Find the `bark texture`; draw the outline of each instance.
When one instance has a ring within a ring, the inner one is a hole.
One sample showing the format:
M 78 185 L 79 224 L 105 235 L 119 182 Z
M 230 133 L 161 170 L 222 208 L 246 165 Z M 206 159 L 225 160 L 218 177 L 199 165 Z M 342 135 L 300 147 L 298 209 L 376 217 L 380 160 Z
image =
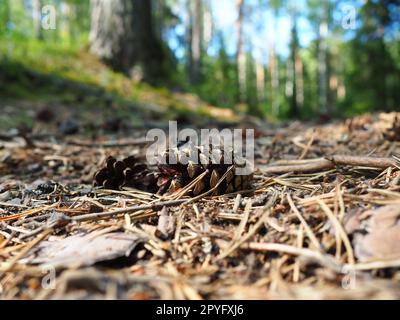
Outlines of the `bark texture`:
M 190 80 L 192 84 L 196 84 L 200 81 L 201 77 L 201 69 L 202 47 L 202 40 L 203 36 L 202 27 L 203 29 L 202 0 L 194 0 L 189 2 L 189 7 L 191 18 L 190 53 L 190 68 L 189 70 Z
M 151 1 L 133 0 L 91 0 L 91 24 L 90 41 L 91 51 L 109 64 L 115 69 L 130 75 L 140 80 L 151 82 L 164 76 L 163 63 L 165 58 L 160 41 L 155 35 L 152 26 L 152 14 Z

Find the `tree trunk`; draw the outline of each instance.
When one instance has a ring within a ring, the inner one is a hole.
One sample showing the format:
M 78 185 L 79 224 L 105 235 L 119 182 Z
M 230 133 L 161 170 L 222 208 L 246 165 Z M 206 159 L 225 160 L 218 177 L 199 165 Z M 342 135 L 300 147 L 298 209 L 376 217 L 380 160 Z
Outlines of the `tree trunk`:
M 35 34 L 37 38 L 37 39 L 42 40 L 43 38 L 43 33 L 41 21 L 42 17 L 42 5 L 41 0 L 33 0 L 32 3 L 33 18 Z
M 201 77 L 201 67 L 202 45 L 202 0 L 193 0 L 195 1 L 190 1 L 192 5 L 190 6 L 191 12 L 191 31 L 190 44 L 191 48 L 190 53 L 190 80 L 192 84 L 196 84 L 200 81 Z
M 303 107 L 304 101 L 304 91 L 303 70 L 303 63 L 299 54 L 298 50 L 297 50 L 295 58 L 295 70 L 296 78 L 295 76 L 296 84 L 296 102 L 297 106 L 301 109 Z
M 275 38 L 278 30 L 277 25 L 277 11 L 275 10 L 273 19 L 273 28 L 275 35 L 271 37 L 270 36 L 268 40 L 270 43 L 269 68 L 271 81 L 270 84 L 270 97 L 272 108 L 272 113 L 275 117 L 279 115 L 279 68 L 275 45 Z
M 322 17 L 320 21 L 319 28 L 319 34 L 318 57 L 318 72 L 319 102 L 320 112 L 323 114 L 329 114 L 330 112 L 328 104 L 328 89 L 327 54 L 327 44 L 328 26 L 329 4 L 327 1 L 327 4 L 324 4 L 322 10 Z
M 265 71 L 264 66 L 262 62 L 262 57 L 261 48 L 259 54 L 259 55 L 256 60 L 256 77 L 257 95 L 258 101 L 262 103 L 263 102 L 265 101 Z
M 135 0 L 91 0 L 91 26 L 90 39 L 91 51 L 99 57 L 108 63 L 115 69 L 123 72 L 137 79 L 152 82 L 164 76 L 163 68 L 162 66 L 164 58 L 161 44 L 156 37 L 153 31 L 151 1 Z
M 291 37 L 290 48 L 291 50 L 290 57 L 288 60 L 288 77 L 287 90 L 287 94 L 290 100 L 290 104 L 289 117 L 295 118 L 299 116 L 300 112 L 299 113 L 298 95 L 297 91 L 296 66 L 296 58 L 298 54 L 297 24 L 295 8 L 293 6 L 290 11 L 291 11 L 291 21 L 292 25 L 291 30 Z
M 236 55 L 237 71 L 238 93 L 238 99 L 240 103 L 246 100 L 246 58 L 244 53 L 243 42 L 243 30 L 244 4 L 244 0 L 236 0 L 237 17 L 236 24 L 237 46 Z
M 163 0 L 158 0 L 154 1 L 155 6 L 156 18 L 156 32 L 157 36 L 159 39 L 163 39 L 164 23 L 165 5 L 165 1 Z
M 203 48 L 204 51 L 209 45 L 212 39 L 214 26 L 213 16 L 211 4 L 211 0 L 202 0 L 204 1 L 203 8 Z
M 68 41 L 69 39 L 70 43 L 75 43 L 77 38 L 77 32 L 78 28 L 75 26 L 76 18 L 76 5 L 67 3 L 64 3 L 63 18 L 63 24 L 65 31 L 65 32 L 68 36 Z

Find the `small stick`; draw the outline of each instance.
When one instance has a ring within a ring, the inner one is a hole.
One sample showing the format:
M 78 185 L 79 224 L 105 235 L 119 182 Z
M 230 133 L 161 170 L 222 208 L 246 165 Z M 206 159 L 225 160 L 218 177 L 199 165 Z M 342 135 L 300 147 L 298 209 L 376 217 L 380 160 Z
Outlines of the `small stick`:
M 342 266 L 335 261 L 330 255 L 323 254 L 317 251 L 305 248 L 300 248 L 293 246 L 284 244 L 276 243 L 263 243 L 251 242 L 240 245 L 240 249 L 245 249 L 259 251 L 263 252 L 268 251 L 279 252 L 288 254 L 293 255 L 300 256 L 319 262 L 323 266 L 327 267 L 339 273 L 343 270 Z
M 124 209 L 119 209 L 112 211 L 97 213 L 87 214 L 76 216 L 70 218 L 71 221 L 84 221 L 89 220 L 106 218 L 111 216 L 129 213 L 145 210 L 151 210 L 156 211 L 162 209 L 163 206 L 167 207 L 179 205 L 184 203 L 188 201 L 187 199 L 177 199 L 179 200 L 174 200 L 154 203 L 146 205 L 141 205 L 123 208 Z
M 8 207 L 12 207 L 25 208 L 25 209 L 29 207 L 28 206 L 19 204 L 15 204 L 11 203 L 3 202 L 0 201 L 0 206 Z
M 58 202 L 51 205 L 46 206 L 42 208 L 29 209 L 29 210 L 19 213 L 7 216 L 1 217 L 0 216 L 0 221 L 10 221 L 18 219 L 25 216 L 35 214 L 42 211 L 50 209 L 55 207 L 60 204 Z
M 71 145 L 84 147 L 95 148 L 117 148 L 131 146 L 141 145 L 145 145 L 149 143 L 145 138 L 139 138 L 141 139 L 136 139 L 129 141 L 123 142 L 119 142 L 109 141 L 101 143 L 86 142 L 80 141 L 66 141 L 66 144 Z
M 380 168 L 385 169 L 389 167 L 398 167 L 399 163 L 397 159 L 389 158 L 382 158 L 359 156 L 333 155 L 333 156 L 324 158 L 314 159 L 310 159 L 308 163 L 303 163 L 299 164 L 295 162 L 292 165 L 288 160 L 285 165 L 275 165 L 259 166 L 260 170 L 265 173 L 270 174 L 278 174 L 292 172 L 296 173 L 301 172 L 312 172 L 322 170 L 332 169 L 337 165 L 360 166 L 367 167 Z
M 364 271 L 377 269 L 392 268 L 399 268 L 400 266 L 400 259 L 394 259 L 392 260 L 380 260 L 367 262 L 363 263 L 359 263 L 354 265 L 345 265 L 345 268 L 347 268 L 347 270 L 352 270 L 356 271 L 357 270 Z

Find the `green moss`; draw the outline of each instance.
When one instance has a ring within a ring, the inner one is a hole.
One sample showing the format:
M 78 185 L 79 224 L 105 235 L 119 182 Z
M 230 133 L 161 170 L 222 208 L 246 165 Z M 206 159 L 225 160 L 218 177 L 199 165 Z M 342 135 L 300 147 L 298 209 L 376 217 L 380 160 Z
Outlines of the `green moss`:
M 133 123 L 141 122 L 137 115 L 132 115 L 131 109 L 126 107 L 133 104 L 146 112 L 147 106 L 156 106 L 165 119 L 171 119 L 181 117 L 188 117 L 206 119 L 211 117 L 210 107 L 194 95 L 176 94 L 164 87 L 153 87 L 147 84 L 136 82 L 120 73 L 113 71 L 85 50 L 81 48 L 57 45 L 49 43 L 31 40 L 11 45 L 0 41 L 0 97 L 11 99 L 22 99 L 53 104 L 58 103 L 69 105 L 75 109 L 98 108 L 106 108 L 111 104 L 119 106 L 112 113 L 128 119 Z

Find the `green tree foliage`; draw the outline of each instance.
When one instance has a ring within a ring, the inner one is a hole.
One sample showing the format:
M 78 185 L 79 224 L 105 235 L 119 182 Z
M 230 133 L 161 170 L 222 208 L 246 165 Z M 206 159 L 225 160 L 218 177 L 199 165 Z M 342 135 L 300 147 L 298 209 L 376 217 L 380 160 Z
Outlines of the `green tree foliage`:
M 392 14 L 391 11 L 399 10 L 400 7 L 397 1 L 366 1 L 360 11 L 361 27 L 357 30 L 355 38 L 346 45 L 346 50 L 350 59 L 347 70 L 348 74 L 346 76 L 347 97 L 345 102 L 345 106 L 353 106 L 357 111 L 376 110 L 384 110 L 388 111 L 399 107 L 400 97 L 399 82 L 400 84 L 400 71 L 398 59 L 389 48 L 391 47 L 400 49 L 397 29 L 397 41 L 394 39 L 398 22 Z
M 190 32 L 193 28 L 193 11 L 189 12 L 191 0 L 150 0 L 153 5 L 153 30 L 162 44 L 161 50 L 166 57 L 162 70 L 167 70 L 168 78 L 157 84 L 170 90 L 187 91 L 197 94 L 208 103 L 261 117 L 274 118 L 296 118 L 309 119 L 325 112 L 323 92 L 325 92 L 327 109 L 334 116 L 341 116 L 368 111 L 400 109 L 400 6 L 396 0 L 369 0 L 355 3 L 355 28 L 349 30 L 344 28 L 341 22 L 343 16 L 342 7 L 352 3 L 342 0 L 319 1 L 315 0 L 247 0 L 243 13 L 243 50 L 245 57 L 245 96 L 239 99 L 237 71 L 238 67 L 235 50 L 235 25 L 230 35 L 220 29 L 213 7 L 213 0 L 197 0 L 198 6 L 202 8 L 197 17 L 197 32 L 200 36 L 201 58 L 199 76 L 193 82 L 193 73 L 188 72 L 191 57 Z M 0 59 L 9 58 L 23 41 L 31 51 L 50 43 L 62 49 L 77 53 L 77 49 L 87 51 L 89 47 L 90 18 L 91 8 L 89 0 L 39 0 L 41 5 L 53 5 L 57 12 L 57 30 L 45 30 L 39 40 L 33 17 L 33 1 L 19 0 L 0 0 Z M 282 21 L 291 21 L 285 53 L 278 47 L 279 33 L 274 39 L 259 30 L 269 22 L 276 33 L 278 24 Z M 313 37 L 306 45 L 302 44 L 305 20 L 308 24 Z M 323 40 L 326 44 L 326 51 L 321 51 L 321 26 L 325 22 L 329 31 Z M 260 12 L 269 12 L 268 21 L 255 19 Z M 259 44 L 254 42 L 255 37 L 268 44 L 260 54 Z M 234 11 L 236 1 L 232 0 Z

